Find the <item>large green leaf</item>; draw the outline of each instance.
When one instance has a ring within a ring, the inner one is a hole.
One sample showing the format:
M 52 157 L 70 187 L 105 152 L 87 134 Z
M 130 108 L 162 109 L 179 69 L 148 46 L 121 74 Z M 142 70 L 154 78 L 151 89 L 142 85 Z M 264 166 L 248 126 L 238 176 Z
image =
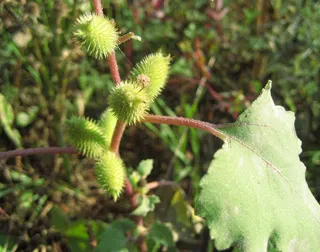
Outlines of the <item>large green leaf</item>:
M 305 179 L 305 167 L 299 159 L 301 151 L 301 141 L 297 138 L 294 126 L 294 113 L 285 111 L 283 107 L 275 106 L 270 93 L 271 85 L 270 81 L 257 100 L 242 114 L 233 126 L 223 129 L 226 137 L 223 147 L 216 153 L 207 173 L 201 181 L 201 190 L 197 204 L 197 213 L 206 219 L 210 230 L 211 237 L 215 239 L 215 244 L 218 249 L 225 249 L 234 246 L 237 251 L 256 252 L 270 251 L 276 249 L 282 251 L 296 251 L 303 252 L 320 251 L 320 207 L 310 191 Z

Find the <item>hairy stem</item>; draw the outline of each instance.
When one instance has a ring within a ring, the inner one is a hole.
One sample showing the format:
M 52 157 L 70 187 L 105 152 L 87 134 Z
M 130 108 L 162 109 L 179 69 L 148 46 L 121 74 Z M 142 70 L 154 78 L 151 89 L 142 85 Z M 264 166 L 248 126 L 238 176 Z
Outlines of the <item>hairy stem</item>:
M 109 65 L 112 78 L 116 85 L 120 84 L 121 80 L 118 68 L 118 66 L 115 54 L 114 52 L 108 56 L 108 63 Z
M 51 154 L 49 155 L 62 154 L 77 154 L 78 152 L 75 148 L 71 147 L 40 147 L 38 148 L 20 149 L 9 151 L 4 152 L 0 152 L 0 160 L 18 156 L 38 155 Z
M 227 137 L 226 136 L 223 132 L 219 131 L 215 125 L 205 122 L 193 119 L 186 118 L 180 117 L 163 116 L 157 115 L 148 115 L 144 118 L 144 122 L 147 122 L 159 124 L 163 124 L 181 126 L 185 126 L 187 127 L 200 129 L 206 131 L 215 136 L 223 140 Z

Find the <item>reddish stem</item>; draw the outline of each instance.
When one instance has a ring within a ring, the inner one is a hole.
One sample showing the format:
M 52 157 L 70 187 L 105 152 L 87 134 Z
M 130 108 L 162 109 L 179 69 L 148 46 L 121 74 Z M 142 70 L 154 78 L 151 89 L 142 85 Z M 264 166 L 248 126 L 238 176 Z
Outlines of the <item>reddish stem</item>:
M 0 160 L 18 156 L 38 155 L 41 154 L 43 155 L 48 154 L 54 155 L 55 154 L 75 154 L 79 152 L 74 148 L 72 147 L 38 147 L 40 148 L 21 149 L 4 152 L 0 152 Z
M 237 126 L 242 126 L 235 124 L 218 124 L 218 125 L 193 119 L 186 118 L 180 117 L 175 117 L 155 115 L 147 115 L 143 121 L 152 123 L 174 125 L 200 129 L 208 132 L 212 134 L 221 139 L 225 139 L 225 134 L 217 129 L 221 128 Z M 0 152 L 0 160 L 18 156 L 24 156 L 42 154 L 52 154 L 50 155 L 59 154 L 74 154 L 78 153 L 76 149 L 72 147 L 38 147 L 40 148 L 21 149 L 3 152 Z M 120 142 L 123 131 L 125 127 L 125 123 L 118 121 L 115 132 L 113 138 L 111 150 L 118 152 Z M 126 186 L 126 195 L 133 195 L 134 193 L 131 185 L 129 181 L 127 181 Z M 243 124 L 246 125 L 250 125 L 255 126 L 255 124 Z
M 150 190 L 155 189 L 162 186 L 171 186 L 173 187 L 177 185 L 176 183 L 172 181 L 168 181 L 162 180 L 163 181 L 159 181 L 149 182 L 146 186 L 148 190 Z
M 103 10 L 102 5 L 100 0 L 93 0 L 94 10 L 97 15 L 103 15 Z
M 186 118 L 180 117 L 163 116 L 157 115 L 148 115 L 144 117 L 144 122 L 147 122 L 159 124 L 164 124 L 180 126 L 185 126 L 187 127 L 200 129 L 206 131 L 215 136 L 223 140 L 226 138 L 225 134 L 217 129 L 217 127 L 213 124 L 193 119 Z
M 117 123 L 113 136 L 110 147 L 110 150 L 116 154 L 117 155 L 119 155 L 119 148 L 122 137 L 126 126 L 126 123 L 119 121 L 117 121 Z
M 108 56 L 108 63 L 109 65 L 112 78 L 115 83 L 115 85 L 118 85 L 121 81 L 120 75 L 119 72 L 116 57 L 114 52 Z
M 119 74 L 117 62 L 116 57 L 114 52 L 108 56 L 108 62 L 110 69 L 111 75 L 116 85 L 120 83 L 121 81 L 120 74 Z M 97 15 L 103 15 L 103 9 L 102 7 L 101 0 L 93 0 L 94 10 Z
M 127 196 L 131 196 L 133 193 L 133 189 L 129 179 L 127 178 L 126 177 L 125 186 L 125 193 Z

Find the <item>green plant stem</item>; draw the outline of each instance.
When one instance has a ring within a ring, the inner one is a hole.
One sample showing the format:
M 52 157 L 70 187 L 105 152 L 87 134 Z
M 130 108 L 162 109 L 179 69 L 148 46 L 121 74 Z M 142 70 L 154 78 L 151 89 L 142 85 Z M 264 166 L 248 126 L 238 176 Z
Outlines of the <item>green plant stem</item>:
M 0 160 L 18 156 L 41 155 L 50 154 L 50 155 L 61 154 L 77 154 L 78 152 L 75 148 L 71 147 L 40 147 L 38 148 L 20 149 L 9 151 L 4 152 L 0 152 Z
M 226 138 L 226 135 L 222 132 L 213 124 L 212 124 L 198 120 L 180 117 L 163 116 L 157 115 L 146 115 L 143 121 L 146 122 L 159 124 L 163 124 L 180 126 L 184 126 L 192 128 L 200 129 L 206 131 L 215 136 L 223 140 Z

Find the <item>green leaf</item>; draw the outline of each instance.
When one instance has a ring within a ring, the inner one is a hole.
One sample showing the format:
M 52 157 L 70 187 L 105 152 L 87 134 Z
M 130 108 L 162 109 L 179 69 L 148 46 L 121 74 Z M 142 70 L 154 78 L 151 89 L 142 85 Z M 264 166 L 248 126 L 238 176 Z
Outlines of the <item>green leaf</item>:
M 100 241 L 98 245 L 95 250 L 95 252 L 123 252 L 128 251 L 126 248 L 126 238 L 123 232 L 115 227 L 114 228 L 111 224 L 110 226 L 107 226 L 106 230 L 101 234 Z
M 130 251 L 126 248 L 131 245 L 127 243 L 127 240 L 125 234 L 130 231 L 132 231 L 136 228 L 136 224 L 132 221 L 128 219 L 124 218 L 124 219 L 117 220 L 108 225 L 105 230 L 100 236 L 99 242 L 97 248 L 96 246 L 95 252 L 123 252 Z
M 159 223 L 154 223 L 151 228 L 151 230 L 147 237 L 148 245 L 148 251 L 153 251 L 156 249 L 154 248 L 159 248 L 159 245 L 164 245 L 162 246 L 170 247 L 174 246 L 174 244 L 173 235 L 171 231 L 165 224 Z M 155 250 L 158 251 L 160 250 Z
M 95 250 L 95 252 L 124 252 L 128 251 L 126 248 L 126 239 L 123 233 L 119 230 L 113 227 L 107 227 L 107 229 L 103 232 L 101 236 L 102 238 Z
M 17 147 L 21 147 L 22 145 L 20 132 L 15 129 L 12 128 L 12 124 L 14 119 L 14 115 L 13 110 L 11 106 L 7 101 L 4 96 L 0 93 L 0 124 L 3 128 L 6 134 Z
M 65 230 L 64 235 L 67 241 L 67 244 L 70 250 L 75 252 L 78 251 L 88 251 L 90 250 L 89 239 L 87 231 L 87 228 L 84 221 L 80 220 L 73 223 Z
M 306 169 L 298 157 L 301 152 L 301 141 L 297 138 L 294 126 L 294 113 L 285 111 L 283 107 L 275 106 L 271 96 L 271 82 L 269 82 L 259 97 L 239 118 L 234 125 L 223 130 L 227 137 L 223 146 L 215 155 L 207 173 L 201 181 L 201 190 L 197 204 L 197 211 L 199 215 L 205 218 L 210 229 L 211 237 L 215 239 L 215 244 L 218 249 L 226 249 L 234 245 L 238 251 L 255 252 L 271 251 L 271 245 L 282 251 L 320 251 L 320 209 L 318 204 L 308 187 L 305 178 Z
M 0 251 L 3 252 L 16 251 L 18 247 L 18 245 L 16 241 L 16 238 L 14 237 L 8 236 L 10 235 L 2 234 L 0 232 Z
M 139 187 L 138 184 L 141 179 L 141 178 L 140 174 L 136 171 L 132 171 L 130 175 L 129 173 L 130 184 L 131 183 L 134 189 L 137 189 Z
M 153 168 L 153 161 L 152 159 L 148 159 L 146 160 L 142 160 L 139 164 L 137 169 L 138 173 L 142 176 L 140 177 L 146 178 L 151 172 Z
M 55 206 L 54 206 L 50 212 L 52 226 L 53 225 L 57 231 L 63 233 L 66 229 L 67 231 L 68 225 L 68 219 L 67 217 L 59 207 Z
M 74 252 L 82 252 L 93 251 L 90 245 L 90 241 L 88 233 L 88 224 L 92 230 L 93 237 L 98 237 L 102 234 L 104 229 L 106 225 L 101 221 L 97 221 L 89 220 L 91 221 L 83 220 L 79 220 L 74 222 L 67 226 L 67 221 L 62 212 L 57 214 L 61 216 L 57 216 L 51 221 L 58 221 L 55 223 L 53 223 L 58 231 L 63 235 L 70 250 Z M 59 230 L 64 227 L 65 225 L 65 230 Z M 59 219 L 61 220 L 56 220 Z
M 25 127 L 31 123 L 35 120 L 37 115 L 39 111 L 39 107 L 35 106 L 31 106 L 27 111 L 28 112 L 20 112 L 17 114 L 16 121 L 17 126 L 21 127 Z
M 159 197 L 155 196 L 156 195 L 152 195 L 150 196 L 141 196 L 138 198 L 139 202 L 139 206 L 132 212 L 133 215 L 142 216 L 146 216 L 148 212 L 150 212 L 154 210 L 155 206 L 155 204 L 159 203 L 160 201 Z
M 133 231 L 131 230 L 135 229 L 136 225 L 134 222 L 128 219 L 124 218 L 125 219 L 115 220 L 116 221 L 112 222 L 112 226 L 115 228 L 116 228 L 124 233 L 125 233 L 129 231 Z

